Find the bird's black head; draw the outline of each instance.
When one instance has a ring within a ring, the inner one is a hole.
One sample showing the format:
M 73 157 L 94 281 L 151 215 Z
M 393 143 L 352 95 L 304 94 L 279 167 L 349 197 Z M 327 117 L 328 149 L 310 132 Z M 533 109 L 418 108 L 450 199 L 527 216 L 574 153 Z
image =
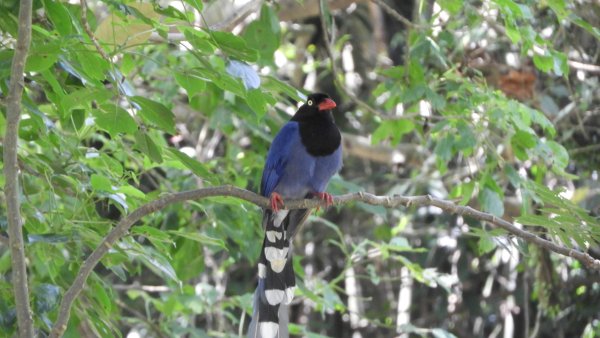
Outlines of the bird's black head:
M 307 98 L 306 104 L 310 109 L 315 107 L 320 111 L 327 111 L 332 109 L 336 107 L 336 103 L 326 94 L 320 93 L 310 94 Z
M 312 117 L 319 115 L 319 113 L 327 113 L 331 114 L 331 110 L 336 107 L 336 103 L 326 94 L 322 93 L 315 93 L 308 95 L 306 102 L 300 107 L 298 111 L 292 119 L 293 120 L 300 121 Z

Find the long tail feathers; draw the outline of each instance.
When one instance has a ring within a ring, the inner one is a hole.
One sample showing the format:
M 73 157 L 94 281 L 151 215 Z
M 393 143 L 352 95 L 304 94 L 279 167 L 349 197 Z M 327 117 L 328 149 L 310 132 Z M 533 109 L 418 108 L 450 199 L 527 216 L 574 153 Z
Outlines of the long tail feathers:
M 248 338 L 284 338 L 288 337 L 287 321 L 288 322 L 287 306 L 293 299 L 296 286 L 294 270 L 293 269 L 291 241 L 298 228 L 304 221 L 308 215 L 308 210 L 284 210 L 274 213 L 270 210 L 266 210 L 263 219 L 265 234 L 258 266 L 258 284 L 254 299 L 254 311 L 248 334 Z

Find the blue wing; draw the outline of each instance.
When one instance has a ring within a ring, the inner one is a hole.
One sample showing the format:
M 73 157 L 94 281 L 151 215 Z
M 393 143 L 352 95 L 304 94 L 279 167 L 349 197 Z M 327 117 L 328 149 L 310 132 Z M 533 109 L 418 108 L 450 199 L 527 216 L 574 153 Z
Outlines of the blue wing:
M 293 148 L 300 140 L 299 128 L 298 123 L 293 121 L 287 123 L 278 133 L 273 141 L 269 150 L 262 177 L 261 184 L 261 196 L 269 197 L 279 182 L 283 174 Z

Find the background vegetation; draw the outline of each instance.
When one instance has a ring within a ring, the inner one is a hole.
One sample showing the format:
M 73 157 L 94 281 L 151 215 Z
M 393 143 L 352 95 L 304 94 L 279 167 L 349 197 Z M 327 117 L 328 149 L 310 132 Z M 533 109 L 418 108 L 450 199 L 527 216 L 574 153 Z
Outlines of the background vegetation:
M 238 336 L 248 323 L 262 233 L 259 206 L 239 199 L 216 197 L 171 205 L 138 221 L 106 251 L 74 301 L 67 327 L 55 327 L 60 305 L 90 254 L 125 215 L 165 194 L 225 184 L 257 191 L 263 162 L 272 138 L 307 92 L 326 91 L 337 101 L 336 121 L 344 133 L 344 168 L 328 187 L 331 194 L 366 191 L 382 195 L 429 195 L 481 210 L 574 253 L 587 252 L 588 263 L 528 242 L 480 219 L 444 212 L 433 206 L 387 208 L 360 203 L 347 204 L 314 214 L 296 239 L 294 260 L 300 288 L 291 310 L 291 332 L 301 336 L 362 337 L 420 336 L 453 337 L 600 337 L 600 284 L 598 279 L 600 194 L 600 89 L 600 4 L 592 0 L 496 1 L 423 0 L 419 1 L 257 1 L 35 1 L 18 131 L 18 201 L 22 219 L 28 290 L 36 333 L 44 337 L 51 332 L 69 337 L 173 337 Z M 19 288 L 17 265 L 9 247 L 12 221 L 4 202 L 0 212 L 0 336 L 18 336 L 15 290 Z M 0 128 L 7 141 L 10 130 L 11 69 L 18 35 L 20 1 L 5 0 L 0 3 Z M 6 188 L 1 198 L 10 202 L 10 174 L 0 178 Z M 6 160 L 10 147 L 3 142 Z

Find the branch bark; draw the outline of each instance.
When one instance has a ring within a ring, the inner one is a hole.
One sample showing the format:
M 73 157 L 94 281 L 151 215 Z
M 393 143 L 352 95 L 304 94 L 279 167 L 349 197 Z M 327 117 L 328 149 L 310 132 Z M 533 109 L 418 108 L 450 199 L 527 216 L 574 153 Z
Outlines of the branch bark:
M 270 204 L 269 199 L 250 191 L 232 186 L 226 185 L 170 194 L 142 206 L 123 218 L 103 240 L 84 262 L 71 286 L 64 295 L 59 310 L 59 314 L 51 333 L 49 337 L 56 338 L 61 337 L 66 330 L 73 302 L 83 289 L 88 278 L 97 264 L 116 242 L 127 233 L 131 226 L 145 216 L 160 210 L 173 203 L 219 196 L 234 197 L 251 203 L 263 208 L 269 208 Z M 390 208 L 417 206 L 435 206 L 446 212 L 471 217 L 478 220 L 484 221 L 501 228 L 518 237 L 528 242 L 542 247 L 559 254 L 577 259 L 585 266 L 591 270 L 600 271 L 600 261 L 583 252 L 565 247 L 542 238 L 519 228 L 507 221 L 469 207 L 459 206 L 452 202 L 427 196 L 379 196 L 369 193 L 360 192 L 334 196 L 333 205 L 342 205 L 354 202 L 361 202 L 373 205 L 379 205 Z M 301 199 L 285 201 L 285 209 L 300 209 L 321 207 L 326 208 L 325 202 L 320 200 Z
M 99 54 L 110 64 L 113 63 L 108 55 L 100 45 L 89 24 L 87 16 L 88 8 L 86 0 L 80 0 L 81 8 L 81 19 L 85 30 Z
M 31 40 L 32 0 L 22 0 L 20 4 L 18 34 L 16 45 L 11 67 L 11 73 L 7 105 L 6 128 L 4 140 L 4 167 L 5 183 L 4 190 L 6 198 L 8 223 L 9 244 L 11 252 L 12 272 L 12 281 L 15 298 L 19 335 L 21 337 L 33 337 L 34 332 L 29 297 L 28 283 L 25 252 L 20 211 L 17 152 L 18 132 L 21 110 L 21 102 L 24 85 L 24 69 Z

